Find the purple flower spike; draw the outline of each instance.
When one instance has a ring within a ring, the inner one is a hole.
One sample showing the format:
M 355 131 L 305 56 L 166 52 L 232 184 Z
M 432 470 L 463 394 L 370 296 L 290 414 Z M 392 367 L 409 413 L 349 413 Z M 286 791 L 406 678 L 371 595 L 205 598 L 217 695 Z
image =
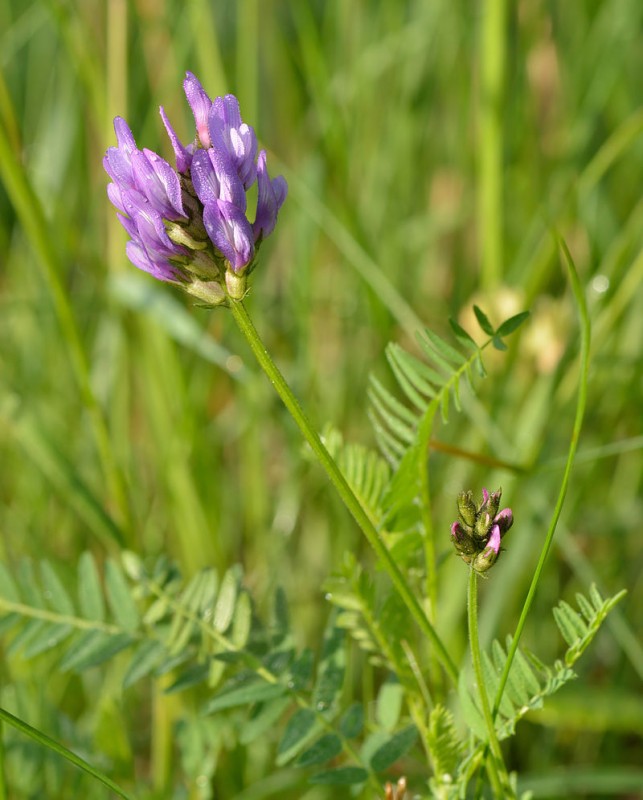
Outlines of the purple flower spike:
M 176 168 L 150 149 L 138 148 L 132 132 L 123 118 L 117 117 L 114 122 L 117 146 L 108 148 L 102 163 L 111 180 L 107 188 L 108 197 L 117 210 L 119 220 L 128 234 L 127 256 L 135 266 L 161 280 L 180 284 L 187 292 L 213 306 L 241 300 L 247 291 L 247 278 L 254 265 L 257 247 L 274 229 L 279 210 L 287 195 L 287 185 L 282 176 L 271 180 L 267 172 L 265 150 L 257 155 L 258 145 L 254 129 L 242 120 L 238 100 L 231 94 L 211 100 L 194 73 L 187 72 L 183 86 L 195 121 L 196 136 L 189 145 L 183 145 L 161 106 L 160 114 L 175 155 Z M 252 225 L 247 216 L 247 193 L 258 180 L 255 221 Z M 465 529 L 459 548 L 476 548 Z
M 203 220 L 208 235 L 216 247 L 226 258 L 235 274 L 241 272 L 251 261 L 254 255 L 254 245 L 251 227 L 244 214 L 238 207 L 231 203 L 223 200 L 219 200 L 204 207 Z
M 270 181 L 266 165 L 266 153 L 263 149 L 259 155 L 257 166 L 258 195 L 256 216 L 253 228 L 255 242 L 268 236 L 274 228 L 276 223 L 278 212 L 287 195 L 287 183 L 281 175 Z
M 204 148 L 209 148 L 212 144 L 208 127 L 208 117 L 212 104 L 211 100 L 194 74 L 188 71 L 183 84 L 186 96 L 194 117 L 196 125 L 198 139 Z

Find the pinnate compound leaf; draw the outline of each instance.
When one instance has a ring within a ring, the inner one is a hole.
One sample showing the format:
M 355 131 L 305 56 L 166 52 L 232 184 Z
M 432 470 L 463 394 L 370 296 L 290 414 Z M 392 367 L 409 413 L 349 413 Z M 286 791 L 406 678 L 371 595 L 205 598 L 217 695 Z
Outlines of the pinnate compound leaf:
M 414 725 L 410 725 L 395 734 L 386 742 L 378 748 L 372 756 L 370 762 L 371 767 L 376 771 L 382 771 L 394 763 L 409 751 L 417 739 L 417 730 Z
M 553 612 L 557 626 L 568 645 L 572 645 L 587 633 L 588 627 L 577 613 L 564 601 L 560 601 L 557 607 L 553 609 Z
M 368 778 L 368 774 L 366 770 L 359 767 L 347 766 L 318 773 L 312 776 L 309 780 L 310 784 L 344 786 L 359 784 L 365 782 Z
M 428 741 L 435 768 L 434 772 L 436 776 L 446 775 L 451 776 L 455 773 L 463 747 L 463 744 L 458 737 L 453 714 L 442 705 L 438 705 L 430 712 L 428 730 Z
M 297 760 L 296 765 L 302 767 L 317 765 L 324 763 L 334 758 L 342 752 L 342 744 L 340 738 L 335 734 L 324 734 L 310 747 L 301 754 Z

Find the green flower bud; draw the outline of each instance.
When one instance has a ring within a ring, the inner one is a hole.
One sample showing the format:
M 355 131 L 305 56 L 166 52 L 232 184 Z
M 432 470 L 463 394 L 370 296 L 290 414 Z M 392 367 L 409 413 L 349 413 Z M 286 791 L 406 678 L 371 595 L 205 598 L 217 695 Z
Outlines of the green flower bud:
M 475 526 L 477 512 L 475 504 L 473 500 L 473 496 L 471 491 L 461 492 L 458 496 L 457 504 L 460 518 L 465 526 L 471 529 Z

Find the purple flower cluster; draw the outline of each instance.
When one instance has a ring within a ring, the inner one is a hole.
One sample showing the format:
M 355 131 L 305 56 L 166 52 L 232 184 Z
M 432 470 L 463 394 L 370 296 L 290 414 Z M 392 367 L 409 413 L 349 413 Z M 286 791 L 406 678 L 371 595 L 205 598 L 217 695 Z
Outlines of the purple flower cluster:
M 501 548 L 501 540 L 513 524 L 513 515 L 511 509 L 507 508 L 499 511 L 502 489 L 492 493 L 482 489 L 483 501 L 476 507 L 471 491 L 459 493 L 458 500 L 459 519 L 451 525 L 451 538 L 457 552 L 463 560 L 479 573 L 483 573 L 492 567 L 498 558 Z
M 118 211 L 118 217 L 130 237 L 126 254 L 134 265 L 161 280 L 182 284 L 186 290 L 214 303 L 226 301 L 226 292 L 238 300 L 245 290 L 245 276 L 251 271 L 259 245 L 274 229 L 278 213 L 288 191 L 284 177 L 270 179 L 266 165 L 266 152 L 259 150 L 254 129 L 242 121 L 236 96 L 228 95 L 211 100 L 195 76 L 188 71 L 184 84 L 185 93 L 195 119 L 196 136 L 193 142 L 184 147 L 161 107 L 160 112 L 175 153 L 176 169 L 151 150 L 137 148 L 133 135 L 125 120 L 117 116 L 114 123 L 118 146 L 107 149 L 103 164 L 112 181 L 107 188 L 109 198 Z M 253 223 L 247 218 L 247 191 L 257 182 L 257 203 Z

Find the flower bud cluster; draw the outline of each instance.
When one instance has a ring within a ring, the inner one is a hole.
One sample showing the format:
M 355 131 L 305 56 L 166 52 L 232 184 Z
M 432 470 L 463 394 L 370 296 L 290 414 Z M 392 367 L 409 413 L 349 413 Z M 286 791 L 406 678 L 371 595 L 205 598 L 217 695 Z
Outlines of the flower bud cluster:
M 160 112 L 175 154 L 176 169 L 151 150 L 138 148 L 132 133 L 124 119 L 117 117 L 114 122 L 118 146 L 109 148 L 102 163 L 112 181 L 107 188 L 109 198 L 118 211 L 118 218 L 131 238 L 125 249 L 132 264 L 160 280 L 181 285 L 185 290 L 212 305 L 244 297 L 247 275 L 252 270 L 259 245 L 275 228 L 278 212 L 287 195 L 287 184 L 282 176 L 270 180 L 266 165 L 266 151 L 259 151 L 254 129 L 242 121 L 236 96 L 228 95 L 211 100 L 195 76 L 188 71 L 184 84 L 185 93 L 196 123 L 196 138 L 186 146 L 181 143 L 161 107 Z M 257 183 L 257 202 L 253 223 L 247 218 L 247 192 Z
M 456 550 L 463 560 L 479 573 L 483 573 L 492 567 L 498 558 L 501 548 L 501 540 L 513 524 L 513 515 L 511 509 L 507 508 L 499 511 L 502 490 L 490 493 L 484 488 L 482 492 L 483 497 L 482 502 L 476 507 L 471 491 L 461 492 L 457 501 L 459 517 L 451 526 L 451 539 Z

